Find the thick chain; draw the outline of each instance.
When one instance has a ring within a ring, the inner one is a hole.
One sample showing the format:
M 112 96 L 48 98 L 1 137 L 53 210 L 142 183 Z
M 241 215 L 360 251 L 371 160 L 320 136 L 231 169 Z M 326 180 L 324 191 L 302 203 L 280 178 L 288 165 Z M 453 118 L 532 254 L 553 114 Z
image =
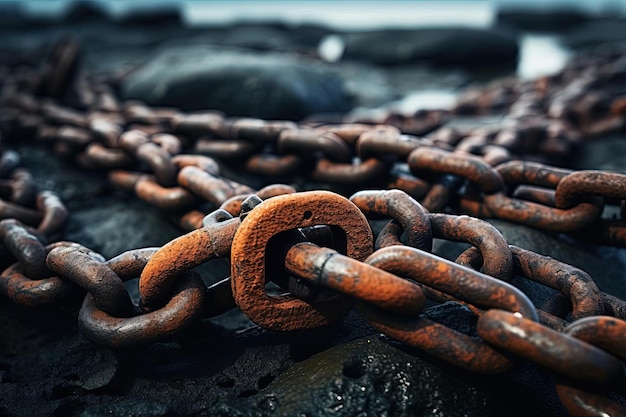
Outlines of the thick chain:
M 0 162 L 0 251 L 16 261 L 0 274 L 0 291 L 17 304 L 31 307 L 60 302 L 80 290 L 87 293 L 78 317 L 80 331 L 92 341 L 116 349 L 169 337 L 202 317 L 211 317 L 238 306 L 254 322 L 267 329 L 283 331 L 322 326 L 340 318 L 354 306 L 371 325 L 383 333 L 459 367 L 476 372 L 499 373 L 515 367 L 520 357 L 544 366 L 559 375 L 558 392 L 571 414 L 578 414 L 588 407 L 625 413 L 623 406 L 588 391 L 587 384 L 596 384 L 624 395 L 626 348 L 626 301 L 600 291 L 591 277 L 580 269 L 507 243 L 498 230 L 481 218 L 498 218 L 607 245 L 626 246 L 626 228 L 621 218 L 602 218 L 605 205 L 625 206 L 626 175 L 600 171 L 574 171 L 547 165 L 545 158 L 559 164 L 583 137 L 624 127 L 624 99 L 610 94 L 610 86 L 623 76 L 623 69 L 607 56 L 584 65 L 586 91 L 575 90 L 584 64 L 575 60 L 559 75 L 530 82 L 504 81 L 464 95 L 452 110 L 420 112 L 410 117 L 390 113 L 382 119 L 347 120 L 342 124 L 234 119 L 215 112 L 186 114 L 170 109 L 155 109 L 138 102 L 120 102 L 108 84 L 73 79 L 70 75 L 76 66 L 77 44 L 69 42 L 58 45 L 45 68 L 17 71 L 7 68 L 1 99 L 4 138 L 13 141 L 32 140 L 50 145 L 60 155 L 86 169 L 106 169 L 113 184 L 133 191 L 138 198 L 176 215 L 182 228 L 189 232 L 159 248 L 135 249 L 108 260 L 78 243 L 59 241 L 68 213 L 57 195 L 39 189 L 15 152 L 3 147 Z M 427 299 L 461 302 L 479 317 L 475 338 L 420 316 Z M 559 290 L 551 302 L 538 308 L 510 282 L 514 274 Z M 468 130 L 439 127 L 452 116 L 506 114 L 498 127 Z M 214 258 L 230 258 L 232 276 L 208 287 L 192 269 Z M 434 238 L 470 243 L 471 247 L 452 262 L 431 253 Z M 240 168 L 270 184 L 258 189 L 221 175 L 224 166 Z M 337 189 L 350 198 L 326 191 L 297 192 L 292 185 L 274 184 L 296 178 Z M 138 277 L 140 301 L 133 303 L 122 281 Z M 59 99 L 70 86 L 79 85 L 72 108 Z M 271 280 L 287 292 L 279 296 L 268 296 L 264 285 Z M 374 241 L 370 220 L 389 219 Z M 608 94 L 595 101 L 580 99 L 591 88 Z

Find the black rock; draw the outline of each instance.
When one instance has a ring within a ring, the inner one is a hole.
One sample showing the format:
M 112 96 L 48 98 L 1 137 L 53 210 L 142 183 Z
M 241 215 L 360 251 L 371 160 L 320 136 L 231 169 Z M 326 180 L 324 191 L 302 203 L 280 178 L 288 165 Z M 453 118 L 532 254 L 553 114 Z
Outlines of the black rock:
M 179 414 L 174 412 L 167 406 L 158 402 L 138 399 L 133 399 L 122 402 L 91 406 L 72 414 L 78 417 L 102 417 L 115 415 L 120 416 L 149 417 L 163 417 L 178 416 Z
M 65 12 L 63 19 L 63 23 L 70 24 L 92 23 L 98 21 L 106 21 L 110 18 L 109 14 L 102 4 L 92 1 L 81 0 L 83 1 L 76 1 L 70 4 Z
M 338 77 L 322 64 L 293 56 L 277 54 L 257 54 L 242 50 L 227 51 L 197 46 L 166 50 L 131 74 L 122 82 L 122 93 L 125 99 L 137 99 L 156 106 L 171 106 L 186 110 L 213 109 L 222 111 L 230 116 L 256 117 L 266 119 L 283 119 L 298 120 L 314 113 L 332 113 L 348 111 L 351 107 L 351 100 Z
M 526 31 L 549 32 L 559 32 L 571 29 L 590 20 L 590 16 L 582 11 L 574 8 L 535 8 L 513 7 L 507 7 L 497 11 L 496 24 L 503 25 Z
M 621 43 L 626 42 L 626 19 L 619 19 L 602 19 L 579 25 L 566 33 L 562 40 L 564 45 L 571 48 L 585 48 L 607 43 Z
M 290 25 L 284 22 L 245 23 L 241 22 L 224 28 L 220 31 L 221 35 L 216 43 L 221 45 L 232 46 L 261 50 L 273 50 L 277 51 L 294 50 L 306 51 L 315 49 L 324 36 L 328 34 L 329 30 L 320 26 L 308 25 Z
M 452 28 L 428 28 L 424 29 L 407 30 L 405 29 L 362 32 L 344 35 L 345 48 L 343 59 L 366 61 L 382 65 L 399 65 L 414 62 L 423 62 L 437 66 L 456 66 L 466 68 L 493 66 L 500 68 L 515 68 L 517 63 L 518 47 L 517 39 L 512 35 L 504 31 L 492 29 Z
M 138 7 L 127 12 L 118 21 L 118 23 L 124 25 L 145 27 L 160 28 L 163 26 L 184 26 L 184 20 L 180 9 L 177 5 L 171 4 L 169 5 L 163 5 L 148 7 Z
M 503 415 L 509 416 L 546 415 L 545 406 L 527 396 L 532 389 L 502 377 L 471 377 L 453 367 L 436 365 L 419 352 L 402 350 L 395 347 L 393 342 L 386 342 L 375 337 L 365 337 L 327 350 L 295 365 L 277 377 L 267 388 L 252 396 L 235 403 L 224 401 L 209 407 L 210 415 L 225 416 L 338 416 L 470 416 Z M 565 415 L 562 409 L 552 409 L 551 415 Z

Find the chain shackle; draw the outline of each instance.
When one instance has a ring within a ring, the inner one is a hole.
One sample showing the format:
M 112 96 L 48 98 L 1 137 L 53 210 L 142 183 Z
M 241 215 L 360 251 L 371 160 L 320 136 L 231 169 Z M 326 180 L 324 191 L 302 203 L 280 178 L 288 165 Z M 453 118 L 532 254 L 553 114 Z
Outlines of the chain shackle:
M 297 193 L 278 196 L 263 202 L 250 211 L 237 230 L 232 243 L 231 262 L 231 274 L 233 294 L 239 307 L 252 321 L 265 328 L 284 331 L 322 326 L 340 318 L 351 308 L 351 303 L 341 297 L 333 297 L 327 300 L 304 302 L 289 295 L 269 296 L 265 289 L 266 281 L 273 277 L 266 275 L 266 248 L 271 238 L 279 233 L 299 228 L 320 225 L 327 225 L 341 229 L 345 239 L 345 255 L 358 260 L 364 260 L 372 251 L 372 232 L 366 219 L 357 207 L 344 197 L 327 191 Z

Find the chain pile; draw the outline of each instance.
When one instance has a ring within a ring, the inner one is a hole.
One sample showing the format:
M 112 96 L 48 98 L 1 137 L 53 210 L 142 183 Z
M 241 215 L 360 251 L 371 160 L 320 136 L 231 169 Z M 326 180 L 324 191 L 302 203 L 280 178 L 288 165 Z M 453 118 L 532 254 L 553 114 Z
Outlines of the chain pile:
M 87 292 L 78 319 L 80 332 L 91 341 L 114 349 L 161 340 L 202 318 L 214 316 L 238 306 L 254 323 L 271 330 L 286 331 L 323 326 L 344 316 L 354 305 L 370 325 L 386 335 L 464 369 L 484 373 L 503 373 L 518 365 L 521 359 L 539 364 L 557 374 L 559 396 L 573 415 L 626 415 L 626 408 L 615 399 L 625 394 L 626 302 L 599 290 L 592 277 L 580 269 L 508 243 L 494 226 L 480 218 L 497 218 L 606 245 L 626 246 L 626 224 L 622 218 L 626 196 L 626 175 L 601 171 L 574 171 L 545 164 L 565 162 L 581 139 L 624 127 L 626 98 L 615 93 L 625 82 L 624 56 L 610 52 L 596 55 L 595 61 L 574 61 L 559 74 L 529 82 L 505 80 L 464 95 L 452 110 L 418 112 L 410 116 L 394 114 L 330 124 L 313 119 L 299 123 L 227 117 L 219 112 L 185 114 L 173 109 L 151 108 L 139 102 L 119 102 L 112 85 L 77 75 L 78 45 L 64 41 L 55 48 L 45 68 L 3 68 L 1 103 L 3 144 L 0 162 L 0 235 L 2 258 L 15 260 L 0 276 L 0 292 L 17 304 L 34 307 L 61 301 L 80 291 Z M 39 189 L 29 172 L 20 167 L 19 155 L 6 147 L 6 140 L 46 143 L 59 155 L 86 169 L 106 169 L 112 183 L 135 192 L 137 197 L 177 216 L 187 233 L 159 248 L 133 249 L 109 260 L 77 243 L 60 240 L 68 213 L 57 195 Z M 477 339 L 420 316 L 429 298 L 438 302 L 455 301 L 465 305 L 478 316 Z M 558 290 L 558 294 L 538 309 L 511 281 L 513 276 L 521 276 Z M 231 261 L 231 276 L 208 287 L 193 269 L 217 257 Z M 504 114 L 501 122 L 488 128 L 458 129 L 440 126 L 455 116 Z M 434 237 L 472 245 L 453 262 L 431 253 Z M 245 171 L 265 185 L 258 189 L 221 175 L 224 166 Z M 304 181 L 350 194 L 350 198 L 328 191 L 301 191 L 282 183 Z M 139 277 L 139 300 L 131 300 L 123 281 Z M 390 219 L 374 239 L 370 220 Z M 270 281 L 288 292 L 269 296 L 265 284 Z

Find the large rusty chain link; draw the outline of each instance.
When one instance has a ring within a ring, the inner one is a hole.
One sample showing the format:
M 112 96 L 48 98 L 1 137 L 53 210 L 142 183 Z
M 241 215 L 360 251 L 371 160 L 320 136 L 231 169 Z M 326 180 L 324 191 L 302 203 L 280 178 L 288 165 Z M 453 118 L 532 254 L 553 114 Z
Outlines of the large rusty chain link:
M 140 102 L 120 102 L 109 84 L 81 81 L 80 106 L 70 107 L 60 100 L 76 66 L 76 43 L 58 44 L 44 69 L 14 70 L 1 83 L 2 134 L 7 141 L 31 141 L 52 147 L 56 153 L 83 168 L 105 170 L 114 185 L 133 191 L 137 197 L 176 216 L 186 233 L 161 247 L 130 250 L 110 260 L 82 245 L 60 240 L 68 212 L 54 192 L 41 191 L 30 173 L 21 167 L 19 155 L 2 144 L 0 161 L 0 254 L 14 262 L 0 274 L 0 292 L 17 304 L 32 307 L 59 302 L 77 294 L 86 294 L 78 318 L 80 331 L 91 341 L 115 349 L 161 340 L 199 320 L 237 307 L 259 326 L 279 332 L 323 326 L 344 316 L 354 305 L 371 326 L 390 337 L 464 369 L 484 373 L 504 373 L 527 359 L 557 374 L 557 392 L 572 415 L 594 410 L 626 416 L 625 407 L 592 391 L 593 384 L 625 395 L 626 301 L 600 291 L 591 276 L 576 267 L 509 244 L 495 227 L 481 218 L 497 218 L 606 245 L 626 246 L 626 222 L 620 217 L 626 205 L 626 174 L 600 171 L 574 171 L 546 164 L 552 160 L 558 165 L 582 138 L 623 126 L 625 112 L 617 97 L 607 113 L 590 117 L 591 110 L 562 92 L 579 62 L 575 61 L 561 75 L 513 85 L 509 81 L 466 93 L 452 110 L 419 112 L 411 117 L 390 113 L 384 119 L 366 118 L 335 124 L 230 118 L 218 112 L 185 114 L 174 109 L 151 108 Z M 465 334 L 422 316 L 427 300 L 461 303 L 477 316 L 476 335 Z M 506 113 L 500 126 L 467 131 L 440 126 L 453 116 Z M 538 282 L 559 291 L 547 304 L 538 307 L 512 283 L 515 276 Z M 230 260 L 231 275 L 208 287 L 193 268 L 218 257 Z M 432 253 L 434 238 L 468 243 L 470 247 L 453 262 Z M 235 167 L 263 179 L 260 189 L 223 176 L 223 167 Z M 336 186 L 344 195 L 328 191 L 298 191 L 290 184 L 296 178 Z M 596 77 L 608 83 L 625 70 L 602 61 L 586 65 L 598 69 Z M 123 281 L 139 277 L 139 300 L 131 299 Z M 282 295 L 268 295 L 265 285 L 270 281 L 284 290 Z M 389 220 L 374 236 L 371 221 Z M 620 216 L 607 217 L 608 205 L 618 207 Z

